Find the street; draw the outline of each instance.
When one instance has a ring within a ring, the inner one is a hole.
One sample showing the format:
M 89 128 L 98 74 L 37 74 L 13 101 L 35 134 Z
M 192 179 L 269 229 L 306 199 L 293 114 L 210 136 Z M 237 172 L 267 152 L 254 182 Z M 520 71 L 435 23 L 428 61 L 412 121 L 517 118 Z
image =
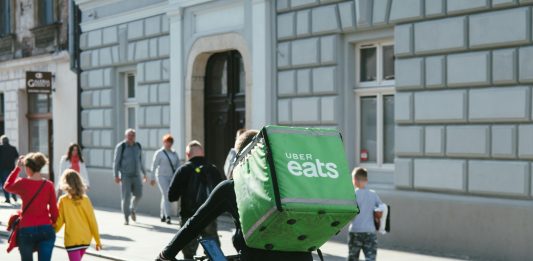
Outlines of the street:
M 98 222 L 103 248 L 101 252 L 96 252 L 93 245 L 89 250 L 84 260 L 153 260 L 166 243 L 172 238 L 178 227 L 176 219 L 171 226 L 163 223 L 156 217 L 138 214 L 138 222 L 132 223 L 128 226 L 123 225 L 122 215 L 118 210 L 104 209 L 96 209 L 95 211 Z M 0 203 L 0 230 L 3 234 L 0 238 L 0 260 L 20 260 L 17 250 L 6 255 L 7 239 L 5 235 L 5 222 L 17 206 Z M 379 260 L 388 260 L 451 261 L 458 259 L 443 258 L 413 253 L 382 249 L 378 249 L 378 256 Z M 229 218 L 221 217 L 218 221 L 219 234 L 221 239 L 222 249 L 226 255 L 236 254 L 232 245 L 231 238 L 233 231 L 233 224 Z M 345 243 L 331 240 L 321 247 L 326 261 L 339 261 L 346 260 L 347 252 L 347 247 Z M 68 260 L 65 249 L 55 247 L 53 260 Z M 57 235 L 56 246 L 63 246 L 63 230 Z M 106 259 L 95 257 L 90 254 L 103 255 Z M 182 257 L 181 252 L 177 258 Z M 318 260 L 316 254 L 314 260 Z

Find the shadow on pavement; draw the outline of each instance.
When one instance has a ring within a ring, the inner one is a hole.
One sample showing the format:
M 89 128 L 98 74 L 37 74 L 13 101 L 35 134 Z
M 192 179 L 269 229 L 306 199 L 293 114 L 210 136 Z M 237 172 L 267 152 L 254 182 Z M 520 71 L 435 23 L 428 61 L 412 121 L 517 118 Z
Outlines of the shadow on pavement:
M 126 249 L 125 247 L 111 246 L 104 245 L 102 251 L 122 251 Z
M 179 229 L 179 227 L 168 227 L 158 226 L 137 222 L 130 224 L 130 226 L 135 227 L 144 228 L 146 229 L 164 233 L 172 234 L 176 233 Z
M 0 208 L 5 209 L 18 209 L 20 206 L 20 204 L 16 203 L 16 204 L 0 203 Z
M 134 241 L 131 239 L 126 237 L 113 235 L 105 234 L 100 234 L 100 238 L 102 239 L 109 240 L 126 241 Z
M 324 260 L 331 261 L 346 261 L 346 257 L 336 256 L 333 255 L 323 254 Z M 317 254 L 315 253 L 313 253 L 313 260 L 320 260 Z

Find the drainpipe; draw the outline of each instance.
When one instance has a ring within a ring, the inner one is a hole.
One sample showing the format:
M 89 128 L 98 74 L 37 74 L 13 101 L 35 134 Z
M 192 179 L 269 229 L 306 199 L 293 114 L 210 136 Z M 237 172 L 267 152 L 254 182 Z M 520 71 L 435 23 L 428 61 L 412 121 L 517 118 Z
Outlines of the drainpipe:
M 80 26 L 81 20 L 81 13 L 79 9 L 74 0 L 69 0 L 68 23 L 68 31 L 69 35 L 68 40 L 68 48 L 70 56 L 70 70 L 76 73 L 76 77 L 77 85 L 76 83 L 77 93 L 77 143 L 81 145 L 81 135 L 82 131 L 81 124 L 81 86 L 80 45 L 80 38 L 81 30 Z

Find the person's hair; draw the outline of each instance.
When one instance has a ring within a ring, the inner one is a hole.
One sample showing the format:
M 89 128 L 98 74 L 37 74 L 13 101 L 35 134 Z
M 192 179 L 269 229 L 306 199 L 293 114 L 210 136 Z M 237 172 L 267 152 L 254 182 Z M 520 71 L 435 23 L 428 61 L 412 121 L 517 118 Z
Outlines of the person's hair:
M 195 140 L 193 140 L 189 142 L 186 147 L 186 152 L 190 152 L 197 149 L 203 150 L 203 146 L 202 145 L 199 141 Z
M 259 132 L 256 130 L 247 130 L 238 137 L 235 143 L 234 147 L 237 152 L 238 153 L 248 145 Z
M 71 161 L 72 153 L 75 147 L 78 151 L 78 155 L 80 162 L 84 162 L 84 160 L 82 154 L 81 146 L 79 144 L 75 143 L 71 143 L 68 148 L 67 153 L 67 160 L 70 161 Z
M 47 163 L 48 165 L 48 160 L 46 156 L 39 152 L 35 152 L 37 153 L 29 153 L 25 156 L 23 160 L 24 166 L 28 167 L 31 171 L 35 172 L 39 172 Z
M 9 142 L 9 140 L 7 136 L 6 135 L 2 135 L 1 137 L 0 135 L 0 140 L 2 144 L 8 144 Z
M 358 180 L 359 181 L 364 181 L 368 179 L 368 173 L 366 169 L 365 168 L 357 167 L 359 168 L 355 168 L 352 172 L 352 177 Z
M 174 138 L 169 134 L 167 134 L 163 136 L 162 139 L 163 142 L 169 142 L 173 144 L 174 142 Z
M 63 191 L 67 192 L 72 199 L 76 200 L 80 199 L 85 195 L 85 191 L 86 187 L 81 178 L 79 173 L 74 170 L 70 169 L 68 169 L 63 172 L 60 182 L 60 187 Z
M 236 134 L 236 138 L 237 138 L 245 132 L 248 130 L 245 128 L 241 128 L 237 130 Z
M 131 128 L 127 129 L 126 128 L 124 135 L 127 135 L 131 133 L 135 134 L 136 133 L 135 129 Z

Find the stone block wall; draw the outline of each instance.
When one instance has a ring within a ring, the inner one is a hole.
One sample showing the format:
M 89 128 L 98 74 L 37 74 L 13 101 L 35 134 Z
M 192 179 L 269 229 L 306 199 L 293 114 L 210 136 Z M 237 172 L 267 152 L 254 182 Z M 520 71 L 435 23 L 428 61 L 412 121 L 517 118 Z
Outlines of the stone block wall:
M 393 5 L 411 11 L 403 5 L 390 0 L 278 0 L 276 4 L 277 18 L 276 24 L 277 44 L 277 116 L 278 124 L 291 125 L 339 127 L 339 123 L 343 121 L 343 117 L 351 117 L 352 113 L 343 111 L 342 98 L 343 89 L 342 73 L 344 66 L 342 62 L 343 35 L 376 29 L 382 29 L 393 25 L 395 20 L 402 20 L 403 18 L 392 13 Z
M 533 49 L 532 45 L 533 25 L 533 6 L 531 1 L 495 0 L 360 0 L 338 1 L 302 0 L 276 0 L 277 20 L 277 113 L 279 124 L 337 126 L 348 117 L 353 117 L 354 113 L 343 111 L 342 101 L 343 87 L 343 36 L 385 28 L 394 28 L 394 37 L 396 64 L 395 120 L 397 125 L 395 141 L 396 159 L 394 178 L 396 187 L 404 189 L 425 190 L 458 193 L 529 198 L 533 195 L 530 160 L 533 154 L 533 105 Z M 501 189 L 483 180 L 495 177 L 495 171 L 485 174 L 482 163 L 500 170 L 503 177 L 510 175 Z
M 396 89 L 396 156 L 395 185 L 400 188 L 507 197 L 531 198 L 531 164 L 533 143 L 532 98 L 533 73 L 532 8 L 531 2 L 485 0 L 473 1 L 447 0 L 405 1 L 393 1 L 391 8 L 391 19 L 395 16 Z
M 137 115 L 137 141 L 141 143 L 145 152 L 146 166 L 148 170 L 154 152 L 161 147 L 161 138 L 164 134 L 169 133 L 170 125 L 170 112 L 169 59 L 170 47 L 168 17 L 164 15 L 160 15 L 82 33 L 80 40 L 82 73 L 80 77 L 82 90 L 81 99 L 82 112 L 81 116 L 82 140 L 89 166 L 93 168 L 112 168 L 114 148 L 117 143 L 123 139 L 124 128 L 123 99 L 125 92 L 121 78 L 124 72 L 135 73 L 137 82 L 135 91 L 138 104 Z
M 291 125 L 337 126 L 339 120 L 338 94 L 342 84 L 340 80 L 339 49 L 341 45 L 340 33 L 353 30 L 355 25 L 353 1 L 286 0 L 276 1 L 277 19 L 277 113 L 278 124 Z

